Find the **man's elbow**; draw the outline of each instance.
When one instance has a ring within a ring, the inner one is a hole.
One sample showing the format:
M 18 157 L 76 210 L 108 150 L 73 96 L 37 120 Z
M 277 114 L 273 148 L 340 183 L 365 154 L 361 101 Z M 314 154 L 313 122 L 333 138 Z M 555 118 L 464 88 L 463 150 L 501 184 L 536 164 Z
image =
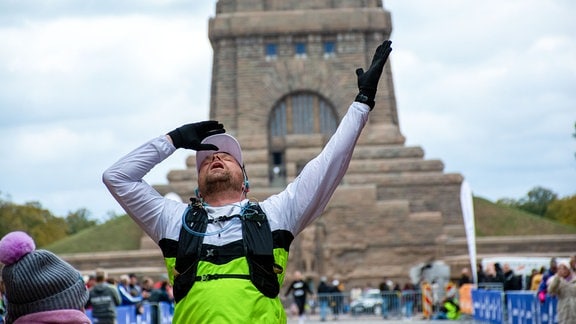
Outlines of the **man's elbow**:
M 120 175 L 118 171 L 112 168 L 107 168 L 102 174 L 102 182 L 104 183 L 107 188 L 111 189 L 116 186 L 114 185 L 122 182 L 120 180 Z

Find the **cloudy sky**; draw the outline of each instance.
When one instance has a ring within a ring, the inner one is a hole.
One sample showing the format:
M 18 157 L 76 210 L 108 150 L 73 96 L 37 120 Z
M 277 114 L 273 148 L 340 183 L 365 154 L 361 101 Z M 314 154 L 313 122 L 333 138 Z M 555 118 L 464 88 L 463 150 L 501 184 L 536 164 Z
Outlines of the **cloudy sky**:
M 66 0 L 9 0 L 0 2 L 0 190 L 2 198 L 18 203 L 36 201 L 59 217 L 82 208 L 89 209 L 92 217 L 102 219 L 109 213 L 123 213 L 101 182 L 101 172 L 121 156 L 145 141 L 185 123 L 206 119 L 208 115 L 212 50 L 207 37 L 208 18 L 214 15 L 216 0 L 110 0 L 88 1 Z M 502 198 L 519 199 L 536 186 L 548 188 L 562 197 L 576 195 L 576 141 L 573 137 L 576 112 L 576 3 L 572 0 L 484 0 L 386 0 L 385 7 L 392 12 L 394 30 L 392 36 L 394 50 L 391 57 L 402 133 L 407 137 L 407 145 L 423 146 L 427 159 L 443 159 L 446 171 L 463 174 L 475 194 L 493 201 Z M 164 184 L 168 170 L 185 168 L 184 159 L 191 153 L 183 151 L 174 155 L 151 172 L 145 179 L 152 184 Z

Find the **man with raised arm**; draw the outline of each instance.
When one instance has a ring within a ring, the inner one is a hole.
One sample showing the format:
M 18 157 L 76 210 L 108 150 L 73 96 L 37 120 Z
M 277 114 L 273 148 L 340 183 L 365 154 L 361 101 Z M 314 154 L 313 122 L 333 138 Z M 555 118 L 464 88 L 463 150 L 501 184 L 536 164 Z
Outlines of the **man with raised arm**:
M 287 319 L 278 294 L 284 279 L 290 244 L 303 229 L 321 215 L 347 170 L 356 143 L 374 105 L 378 82 L 391 50 L 391 41 L 384 41 L 376 50 L 369 68 L 365 71 L 360 68 L 356 70 L 359 92 L 341 121 L 336 131 L 319 155 L 310 161 L 296 178 L 281 192 L 257 203 L 246 198 L 249 187 L 240 145 L 235 138 L 225 133 L 224 126 L 215 120 L 187 124 L 149 141 L 122 158 L 103 173 L 103 181 L 114 197 L 129 215 L 161 248 L 173 288 L 175 303 L 173 323 L 285 323 Z M 179 148 L 195 150 L 198 176 L 198 192 L 190 204 L 174 201 L 162 196 L 142 179 L 147 173 Z

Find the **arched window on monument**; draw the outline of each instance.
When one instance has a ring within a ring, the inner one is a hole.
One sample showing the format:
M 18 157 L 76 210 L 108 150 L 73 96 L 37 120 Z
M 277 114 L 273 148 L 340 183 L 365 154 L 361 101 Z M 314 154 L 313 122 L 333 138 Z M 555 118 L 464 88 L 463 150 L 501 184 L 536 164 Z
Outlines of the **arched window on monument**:
M 334 109 L 330 103 L 316 93 L 310 92 L 296 92 L 286 96 L 276 103 L 271 112 L 269 122 L 270 146 L 269 150 L 270 158 L 269 172 L 270 176 L 270 183 L 273 187 L 286 185 L 286 155 L 287 145 L 286 136 L 294 134 L 322 134 L 329 138 L 334 133 L 337 127 L 338 120 Z M 296 164 L 298 174 L 307 161 L 298 161 Z

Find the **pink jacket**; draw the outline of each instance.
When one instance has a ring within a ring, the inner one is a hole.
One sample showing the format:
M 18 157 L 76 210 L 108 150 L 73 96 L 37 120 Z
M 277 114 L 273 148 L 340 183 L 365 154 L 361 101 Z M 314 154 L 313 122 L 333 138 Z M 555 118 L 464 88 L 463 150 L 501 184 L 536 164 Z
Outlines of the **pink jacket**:
M 32 313 L 20 317 L 13 322 L 13 324 L 90 324 L 91 322 L 84 312 L 79 310 L 66 309 L 62 310 L 56 310 Z

